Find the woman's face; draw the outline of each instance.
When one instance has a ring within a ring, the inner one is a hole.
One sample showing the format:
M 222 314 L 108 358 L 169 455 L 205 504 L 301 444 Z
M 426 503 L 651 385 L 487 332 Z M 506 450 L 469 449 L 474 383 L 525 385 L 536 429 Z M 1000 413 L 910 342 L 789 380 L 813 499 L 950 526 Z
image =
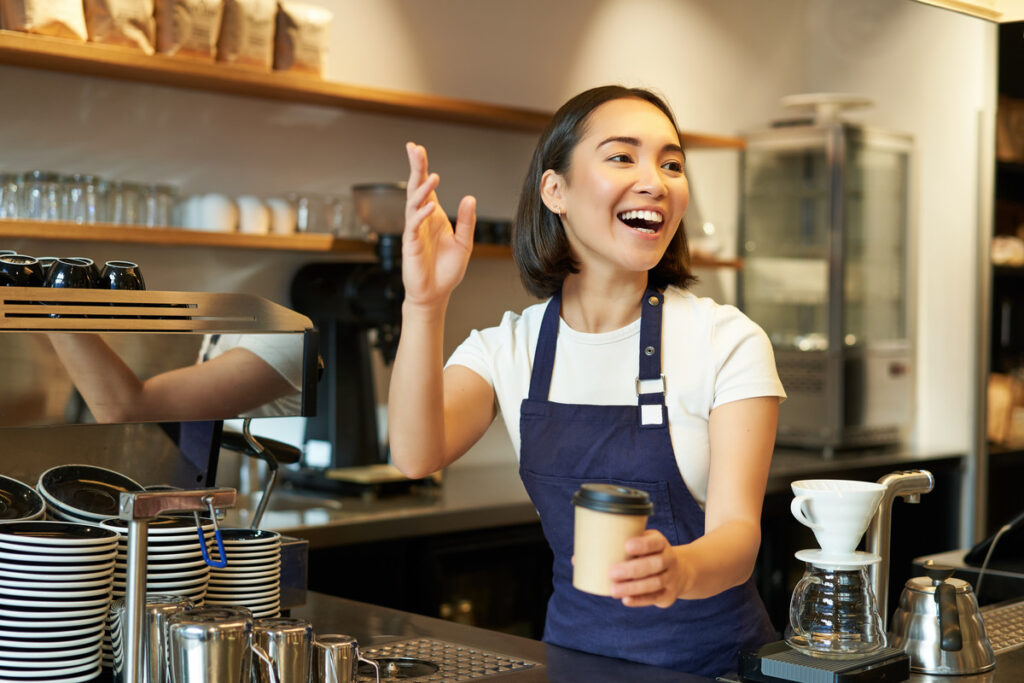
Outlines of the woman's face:
M 642 99 L 630 98 L 613 100 L 602 104 L 589 115 L 584 134 L 571 154 L 569 167 L 564 177 L 553 174 L 549 181 L 557 184 L 557 195 L 551 195 L 557 213 L 564 212 L 562 220 L 573 253 L 582 271 L 606 272 L 609 276 L 645 272 L 657 265 L 678 228 L 689 201 L 689 187 L 684 172 L 684 159 L 676 129 L 660 109 Z

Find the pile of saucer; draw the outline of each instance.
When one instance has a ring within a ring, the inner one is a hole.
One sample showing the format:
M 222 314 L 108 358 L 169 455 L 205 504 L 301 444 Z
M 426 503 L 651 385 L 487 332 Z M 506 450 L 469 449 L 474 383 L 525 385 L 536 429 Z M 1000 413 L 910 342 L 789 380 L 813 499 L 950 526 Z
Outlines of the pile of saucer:
M 19 681 L 77 683 L 94 679 L 101 670 L 101 644 L 111 598 L 117 534 L 100 526 L 53 521 L 0 522 L 0 682 Z
M 278 617 L 280 613 L 281 541 L 280 533 L 263 530 L 238 529 L 220 529 L 228 565 L 222 568 L 212 567 L 206 597 L 206 606 L 242 606 L 248 608 L 255 618 Z M 216 561 L 219 557 L 215 543 L 211 542 L 209 553 L 212 561 Z
M 120 473 L 105 468 L 89 465 L 63 465 L 49 469 L 40 475 L 36 488 L 46 502 L 48 518 L 74 522 L 96 523 L 118 515 L 120 492 L 141 492 L 145 490 L 139 483 Z
M 40 494 L 29 486 L 15 479 L 0 474 L 0 521 L 8 521 L 41 519 L 45 512 L 45 504 Z
M 207 592 L 207 583 L 210 576 L 210 568 L 204 560 L 195 523 L 191 517 L 162 517 L 148 521 L 146 593 L 181 596 L 191 600 L 193 604 L 201 605 Z M 100 526 L 118 534 L 116 561 L 113 576 L 113 595 L 115 599 L 124 597 L 127 589 L 128 522 L 117 518 L 101 521 Z M 108 630 L 103 642 L 104 665 L 109 666 L 114 662 L 111 635 Z M 204 518 L 201 523 L 206 541 L 213 541 L 213 522 Z

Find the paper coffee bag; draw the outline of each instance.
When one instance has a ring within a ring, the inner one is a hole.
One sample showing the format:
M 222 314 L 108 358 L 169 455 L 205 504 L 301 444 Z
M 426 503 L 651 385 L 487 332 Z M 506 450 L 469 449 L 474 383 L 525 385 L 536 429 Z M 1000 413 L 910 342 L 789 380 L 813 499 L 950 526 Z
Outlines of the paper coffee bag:
M 88 39 L 83 7 L 81 0 L 0 0 L 0 24 L 4 29 L 84 41 Z
M 274 69 L 305 73 L 323 77 L 324 71 L 332 12 L 326 8 L 290 0 L 279 0 L 278 5 L 277 22 L 275 40 Z
M 138 49 L 147 54 L 153 54 L 155 49 L 156 29 L 153 0 L 83 0 L 87 28 L 90 41 L 99 43 L 120 45 Z
M 217 45 L 224 8 L 223 0 L 156 0 L 157 52 L 165 55 L 211 62 L 215 58 Z
M 275 21 L 277 10 L 277 0 L 225 0 L 223 19 L 217 49 L 217 60 L 239 66 L 253 67 L 262 70 L 269 71 L 273 66 Z

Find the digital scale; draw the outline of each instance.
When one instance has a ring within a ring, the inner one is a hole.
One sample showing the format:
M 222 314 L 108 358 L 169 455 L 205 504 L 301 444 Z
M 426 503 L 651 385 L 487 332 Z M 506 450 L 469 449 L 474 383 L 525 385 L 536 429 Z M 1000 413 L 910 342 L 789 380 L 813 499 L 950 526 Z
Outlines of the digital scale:
M 886 647 L 873 654 L 853 659 L 830 659 L 806 655 L 792 648 L 784 641 L 777 641 L 763 646 L 756 650 L 741 651 L 739 657 L 739 680 L 766 683 L 896 683 L 907 680 L 910 675 L 910 659 L 903 650 Z

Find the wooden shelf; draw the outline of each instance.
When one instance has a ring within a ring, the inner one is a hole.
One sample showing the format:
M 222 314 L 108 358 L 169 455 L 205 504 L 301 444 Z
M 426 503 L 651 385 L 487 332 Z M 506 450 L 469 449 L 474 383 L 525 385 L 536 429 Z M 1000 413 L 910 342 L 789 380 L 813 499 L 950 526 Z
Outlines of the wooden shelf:
M 193 247 L 205 247 L 298 252 L 347 254 L 369 258 L 374 258 L 373 244 L 361 240 L 341 239 L 328 234 L 302 233 L 291 235 L 259 235 L 200 231 L 169 227 L 155 227 L 127 226 L 103 223 L 87 224 L 9 219 L 0 219 L 0 239 L 29 239 L 49 241 L 70 241 Z M 505 245 L 478 243 L 473 247 L 473 259 L 511 260 L 511 249 Z M 696 268 L 742 268 L 740 259 L 722 260 L 697 256 L 692 257 L 692 266 Z M 7 244 L 0 241 L 0 248 L 9 248 Z
M 553 114 L 549 112 L 423 94 L 349 85 L 286 72 L 259 72 L 217 63 L 197 62 L 157 55 L 149 55 L 127 48 L 0 30 L 0 64 L 103 77 L 196 90 L 331 107 L 516 131 L 540 132 Z M 740 138 L 682 132 L 684 143 L 691 148 L 714 148 L 743 149 L 745 142 Z

